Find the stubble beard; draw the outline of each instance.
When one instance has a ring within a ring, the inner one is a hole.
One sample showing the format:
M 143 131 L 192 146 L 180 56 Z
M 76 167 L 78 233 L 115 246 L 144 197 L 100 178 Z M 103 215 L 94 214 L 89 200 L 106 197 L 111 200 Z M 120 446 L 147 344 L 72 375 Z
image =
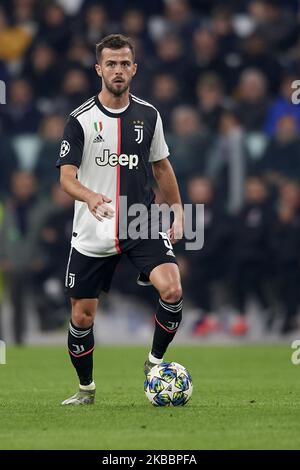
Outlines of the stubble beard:
M 129 84 L 131 83 L 126 83 L 124 88 L 118 89 L 114 88 L 114 85 L 109 83 L 105 82 L 106 87 L 109 91 L 111 93 L 116 97 L 120 97 L 121 96 L 129 89 Z

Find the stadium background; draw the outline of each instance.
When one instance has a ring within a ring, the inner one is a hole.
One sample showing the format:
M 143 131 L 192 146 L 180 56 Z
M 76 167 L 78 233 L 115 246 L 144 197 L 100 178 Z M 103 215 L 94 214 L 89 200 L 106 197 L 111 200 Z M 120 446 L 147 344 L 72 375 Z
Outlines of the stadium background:
M 1 289 L 0 338 L 17 343 L 64 343 L 69 311 L 62 291 L 72 223 L 72 201 L 60 190 L 55 165 L 65 121 L 68 113 L 99 90 L 99 81 L 94 69 L 94 44 L 107 34 L 121 32 L 133 38 L 137 49 L 138 73 L 132 85 L 133 93 L 153 103 L 161 112 L 172 163 L 180 185 L 184 202 L 205 203 L 205 245 L 200 252 L 185 252 L 183 242 L 176 246 L 185 292 L 185 318 L 177 342 L 271 341 L 285 339 L 287 334 L 296 335 L 300 278 L 300 214 L 299 195 L 300 173 L 300 106 L 291 103 L 292 82 L 300 77 L 299 3 L 295 1 L 235 1 L 183 0 L 121 1 L 60 0 L 56 2 L 28 0 L 2 0 L 0 4 L 0 79 L 6 83 L 7 103 L 0 105 L 0 257 Z M 155 296 L 152 288 L 138 287 L 135 283 L 137 272 L 124 260 L 117 273 L 111 295 L 103 300 L 95 338 L 101 343 L 150 342 Z M 163 201 L 157 191 L 157 202 Z

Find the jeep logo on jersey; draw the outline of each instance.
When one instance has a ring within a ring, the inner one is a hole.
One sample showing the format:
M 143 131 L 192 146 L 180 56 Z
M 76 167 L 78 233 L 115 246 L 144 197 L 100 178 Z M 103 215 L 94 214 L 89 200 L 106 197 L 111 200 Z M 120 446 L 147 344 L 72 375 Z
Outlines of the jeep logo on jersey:
M 134 154 L 122 154 L 118 155 L 115 153 L 109 153 L 109 149 L 104 149 L 103 151 L 103 155 L 95 158 L 96 163 L 98 166 L 102 166 L 109 165 L 113 167 L 118 165 L 122 166 L 126 166 L 130 169 L 136 168 L 138 164 L 138 155 Z
M 143 136 L 144 128 L 143 129 L 144 122 L 138 120 L 133 122 L 134 126 L 134 129 L 137 134 L 135 141 L 140 144 L 143 140 Z

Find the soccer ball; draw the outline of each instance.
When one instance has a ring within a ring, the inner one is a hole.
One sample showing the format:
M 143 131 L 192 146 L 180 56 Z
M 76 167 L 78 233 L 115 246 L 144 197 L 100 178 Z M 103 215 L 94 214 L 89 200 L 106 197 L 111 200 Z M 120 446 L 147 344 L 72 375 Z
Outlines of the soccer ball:
M 193 389 L 192 379 L 190 374 L 185 367 L 175 362 L 164 362 L 153 367 L 148 374 L 144 383 L 144 390 L 147 397 L 154 406 L 181 406 L 186 404 L 191 397 Z

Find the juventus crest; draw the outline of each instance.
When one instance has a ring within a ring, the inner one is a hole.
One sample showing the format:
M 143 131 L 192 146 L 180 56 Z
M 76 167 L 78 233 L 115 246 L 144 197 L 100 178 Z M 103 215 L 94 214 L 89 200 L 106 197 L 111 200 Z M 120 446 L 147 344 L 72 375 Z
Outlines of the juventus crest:
M 144 123 L 145 122 L 141 121 L 138 120 L 133 122 L 134 126 L 134 129 L 137 135 L 136 136 L 135 141 L 140 144 L 143 141 L 144 129 L 143 127 Z
M 75 284 L 75 274 L 71 273 L 69 273 L 69 277 L 68 286 L 71 288 L 73 288 Z

